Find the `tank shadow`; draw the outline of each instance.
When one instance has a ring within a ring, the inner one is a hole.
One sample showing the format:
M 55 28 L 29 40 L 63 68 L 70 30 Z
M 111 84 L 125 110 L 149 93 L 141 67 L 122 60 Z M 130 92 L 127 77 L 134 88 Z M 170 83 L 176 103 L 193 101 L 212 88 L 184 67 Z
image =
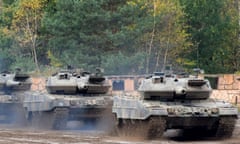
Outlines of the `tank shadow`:
M 226 138 L 220 138 L 204 134 L 200 131 L 194 130 L 196 131 L 185 131 L 177 129 L 173 129 L 175 130 L 169 130 L 164 133 L 164 138 L 175 141 L 180 142 L 198 141 L 217 141 L 225 139 Z

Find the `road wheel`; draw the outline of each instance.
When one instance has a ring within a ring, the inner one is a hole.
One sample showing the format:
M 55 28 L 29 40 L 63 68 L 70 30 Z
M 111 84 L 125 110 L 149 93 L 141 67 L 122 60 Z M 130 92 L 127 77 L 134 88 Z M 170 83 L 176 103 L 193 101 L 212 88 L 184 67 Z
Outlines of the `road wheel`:
M 53 125 L 54 116 L 53 112 L 29 112 L 28 115 L 28 119 L 30 123 L 30 126 L 34 128 L 41 129 L 52 129 Z
M 216 137 L 223 138 L 229 138 L 231 137 L 234 130 L 234 129 L 236 122 L 236 118 L 234 117 L 221 117 L 219 121 L 218 128 L 217 126 L 216 133 Z
M 131 138 L 136 137 L 134 138 L 148 139 L 148 135 L 149 129 L 148 121 L 143 120 L 129 119 L 118 119 L 117 126 L 115 130 L 118 136 L 125 137 L 129 137 Z
M 164 132 L 165 132 L 166 126 L 166 120 L 164 118 L 160 117 L 151 117 L 148 123 L 149 123 L 148 139 L 152 139 L 161 138 Z
M 54 116 L 53 129 L 57 130 L 61 130 L 66 129 L 67 125 L 68 117 L 69 110 L 66 108 L 56 108 L 54 111 Z

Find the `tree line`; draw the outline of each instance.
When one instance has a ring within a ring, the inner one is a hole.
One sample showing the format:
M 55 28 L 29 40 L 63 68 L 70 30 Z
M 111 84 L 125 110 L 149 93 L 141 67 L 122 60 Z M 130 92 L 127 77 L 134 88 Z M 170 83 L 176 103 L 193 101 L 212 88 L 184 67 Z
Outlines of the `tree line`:
M 155 71 L 160 71 L 163 66 L 171 64 L 176 70 L 187 70 L 198 67 L 204 69 L 206 73 L 236 73 L 240 71 L 240 52 L 239 43 L 240 39 L 239 0 L 196 0 L 192 1 L 186 0 L 67 0 L 0 0 L 0 70 L 11 69 L 18 67 L 28 71 L 43 72 L 51 69 L 62 68 L 68 65 L 88 70 L 92 70 L 98 67 L 104 68 L 106 74 L 138 74 L 151 73 Z

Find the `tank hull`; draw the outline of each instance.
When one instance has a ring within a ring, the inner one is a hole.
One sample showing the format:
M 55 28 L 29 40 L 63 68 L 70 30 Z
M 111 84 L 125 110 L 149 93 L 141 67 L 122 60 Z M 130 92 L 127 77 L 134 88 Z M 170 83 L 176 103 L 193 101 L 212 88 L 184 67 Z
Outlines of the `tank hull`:
M 25 84 L 21 84 L 17 86 L 12 86 L 11 89 L 13 91 L 25 91 L 30 89 L 31 87 L 31 83 L 23 83 Z
M 111 110 L 112 100 L 110 96 L 106 94 L 102 95 L 96 94 L 98 95 L 66 95 L 42 93 L 34 92 L 36 93 L 30 93 L 26 95 L 24 101 L 23 100 L 23 105 L 26 110 L 27 115 L 29 116 L 30 121 L 30 123 L 35 116 L 36 115 L 37 120 L 38 119 L 44 119 L 44 115 L 41 114 L 46 113 L 52 117 L 52 121 L 56 121 L 49 125 L 48 129 L 66 129 L 66 125 L 68 121 L 82 121 L 86 119 L 97 119 L 101 118 L 105 116 L 105 112 Z M 61 125 L 56 125 L 56 123 L 59 123 L 60 121 Z M 38 117 L 42 115 L 42 118 Z
M 184 95 L 178 95 L 174 92 L 176 91 L 156 91 L 158 90 L 154 91 L 155 90 L 151 91 L 147 91 L 141 92 L 141 96 L 142 95 L 146 98 L 152 98 L 156 96 L 157 97 L 161 99 L 170 99 L 168 100 L 175 99 L 187 99 L 191 100 L 198 99 L 207 99 L 211 93 L 211 91 L 202 91 L 204 90 L 196 91 L 198 90 L 194 91 L 193 90 L 189 91 L 186 91 Z
M 25 91 L 26 91 L 30 90 L 32 82 L 30 77 L 28 74 L 22 73 L 19 69 L 14 73 L 6 72 L 6 71 L 1 73 L 0 76 L 0 122 L 4 123 L 8 123 L 16 125 L 25 125 L 26 120 L 24 116 L 24 110 L 22 104 L 25 95 Z
M 167 128 L 170 129 L 189 129 L 197 127 L 206 127 L 206 128 L 214 126 L 214 124 L 215 124 L 219 121 L 219 117 L 168 117 L 166 118 L 167 124 Z
M 85 86 L 83 90 L 83 92 L 87 93 L 96 94 L 102 94 L 107 93 L 110 87 L 110 85 L 99 85 L 89 84 Z
M 121 122 L 130 120 L 130 122 L 135 121 L 139 121 L 147 123 L 146 125 L 149 125 L 149 127 L 143 129 L 150 129 L 145 133 L 151 134 L 152 127 L 162 127 L 155 125 L 156 126 L 151 125 L 151 120 L 154 119 L 157 121 L 164 123 L 164 127 L 159 133 L 162 135 L 165 130 L 170 129 L 181 129 L 185 130 L 190 129 L 195 129 L 196 132 L 198 128 L 203 128 L 207 130 L 217 131 L 219 123 L 224 119 L 231 119 L 228 121 L 232 121 L 229 127 L 231 127 L 227 134 L 225 132 L 222 137 L 231 135 L 238 115 L 238 109 L 229 103 L 223 101 L 211 99 L 197 100 L 178 100 L 166 101 L 146 100 L 142 100 L 139 96 L 138 98 L 129 96 L 115 96 L 113 100 L 113 106 L 112 111 L 118 121 L 118 124 L 123 125 L 127 122 Z M 157 129 L 152 130 L 156 131 Z
M 54 93 L 52 94 L 56 93 L 71 94 L 75 94 L 77 89 L 76 86 L 69 86 L 65 85 L 63 86 L 48 86 L 46 87 L 48 92 L 50 93 Z
M 79 90 L 81 94 L 82 93 L 99 94 L 103 94 L 107 93 L 110 87 L 110 85 L 99 85 L 89 84 L 85 86 L 83 87 L 85 88 L 80 88 L 78 89 L 75 85 L 71 86 L 70 85 L 54 86 L 47 86 L 47 90 L 49 93 L 56 94 L 76 94 Z
M 5 94 L 3 95 L 4 94 L 0 95 L 0 123 L 5 123 L 21 125 L 25 125 L 26 123 L 26 119 L 24 117 L 24 110 L 22 104 L 22 95 L 20 94 L 16 95 L 16 94 L 7 95 Z
M 110 109 L 110 105 L 109 107 L 94 107 L 90 108 L 92 107 L 88 108 L 87 107 L 83 108 L 70 108 L 69 110 L 69 114 L 68 119 L 71 120 L 79 120 L 87 118 L 91 119 L 91 118 L 95 119 L 100 118 L 102 117 L 104 112 L 106 109 Z
M 2 83 L 0 80 L 0 89 L 3 89 L 4 85 L 5 85 L 3 81 Z

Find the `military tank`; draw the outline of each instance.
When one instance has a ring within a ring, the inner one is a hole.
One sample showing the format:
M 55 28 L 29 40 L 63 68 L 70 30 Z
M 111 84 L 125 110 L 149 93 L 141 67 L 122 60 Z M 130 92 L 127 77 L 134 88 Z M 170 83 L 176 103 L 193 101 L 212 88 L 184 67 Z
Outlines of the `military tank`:
M 25 91 L 29 91 L 32 83 L 29 75 L 25 73 L 21 72 L 21 70 L 20 69 L 16 69 L 15 73 L 6 71 L 0 73 L 0 122 L 7 123 L 24 124 L 25 122 L 24 115 L 24 111 L 22 105 L 22 103 L 24 96 Z
M 153 139 L 161 137 L 166 130 L 171 129 L 182 129 L 184 134 L 193 134 L 197 132 L 199 136 L 209 136 L 221 138 L 231 137 L 236 121 L 238 113 L 238 109 L 231 104 L 223 101 L 210 98 L 210 96 L 212 89 L 208 80 L 195 75 L 196 76 L 182 75 L 175 75 L 169 71 L 165 72 L 157 72 L 150 76 L 142 80 L 138 90 L 139 92 L 139 97 L 126 95 L 114 96 L 113 101 L 113 106 L 112 111 L 115 116 L 116 122 L 114 131 L 117 135 L 124 136 L 135 136 L 147 139 Z
M 32 92 L 26 95 L 23 103 L 26 113 L 27 118 L 32 125 L 40 128 L 55 129 L 66 129 L 68 121 L 79 121 L 83 123 L 83 127 L 89 123 L 94 124 L 98 123 L 105 116 L 107 110 L 111 111 L 112 97 L 108 92 L 110 85 L 102 74 L 102 69 L 97 69 L 96 73 L 92 73 L 84 71 L 68 69 L 66 70 L 62 70 L 53 75 L 47 79 L 46 84 L 46 92 Z

